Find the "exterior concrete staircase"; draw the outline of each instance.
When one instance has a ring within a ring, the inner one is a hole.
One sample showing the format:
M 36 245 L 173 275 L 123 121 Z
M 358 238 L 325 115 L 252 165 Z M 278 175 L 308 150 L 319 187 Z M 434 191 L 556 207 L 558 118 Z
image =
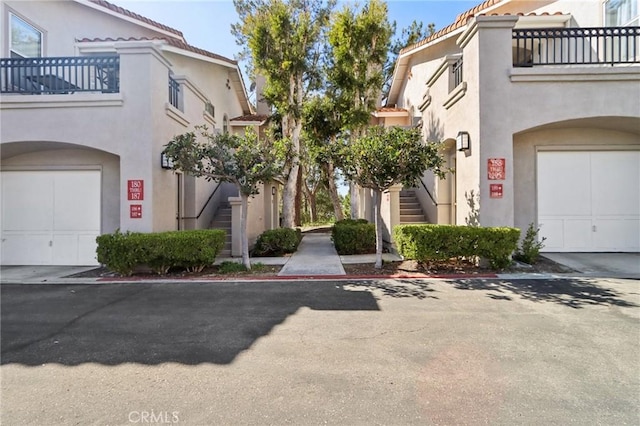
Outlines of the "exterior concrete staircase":
M 226 232 L 226 240 L 222 250 L 218 257 L 231 257 L 232 237 L 231 233 L 232 231 L 232 210 L 229 203 L 224 203 L 219 206 L 209 228 L 221 229 Z
M 415 194 L 415 191 L 411 189 L 404 189 L 399 193 L 400 211 L 400 224 L 407 224 L 428 223 L 426 216 Z

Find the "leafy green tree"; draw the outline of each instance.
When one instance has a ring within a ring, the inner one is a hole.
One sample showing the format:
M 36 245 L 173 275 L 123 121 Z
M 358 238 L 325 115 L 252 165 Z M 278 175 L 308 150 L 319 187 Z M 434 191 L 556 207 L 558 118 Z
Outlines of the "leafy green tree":
M 347 5 L 335 15 L 328 34 L 330 47 L 328 70 L 328 78 L 331 94 L 335 98 L 342 122 L 342 128 L 352 140 L 358 138 L 369 123 L 371 116 L 379 101 L 384 80 L 384 66 L 387 60 L 393 28 L 388 19 L 387 4 L 381 0 L 370 0 L 361 8 L 351 5 Z M 358 215 L 358 200 L 356 188 L 351 184 L 351 213 L 354 218 Z
M 205 126 L 198 126 L 195 131 L 176 136 L 165 147 L 164 153 L 174 162 L 174 169 L 182 171 L 196 177 L 203 177 L 208 180 L 233 183 L 238 190 L 241 198 L 241 225 L 242 259 L 244 265 L 247 269 L 251 269 L 249 254 L 247 232 L 248 198 L 259 193 L 259 184 L 272 179 L 280 173 L 281 165 L 273 148 L 265 146 L 259 142 L 256 133 L 249 128 L 243 136 L 227 134 L 210 134 Z
M 298 181 L 303 107 L 309 92 L 318 88 L 320 77 L 319 66 L 322 50 L 322 36 L 336 0 L 234 0 L 234 5 L 239 16 L 239 23 L 232 25 L 232 32 L 235 36 L 238 44 L 244 46 L 244 55 L 251 63 L 251 73 L 265 76 L 264 99 L 282 116 L 282 137 L 290 142 L 290 162 L 287 167 L 286 180 L 283 195 L 283 227 L 293 227 L 295 223 L 295 203 L 299 185 Z
M 363 188 L 371 189 L 374 195 L 376 239 L 376 268 L 382 268 L 382 236 L 381 203 L 382 193 L 394 185 L 401 183 L 411 185 L 429 169 L 433 171 L 438 177 L 444 177 L 444 159 L 440 153 L 440 143 L 423 143 L 419 129 L 405 129 L 398 127 L 385 128 L 378 126 L 369 128 L 364 135 L 343 147 L 343 171 L 349 178 Z
M 335 217 L 338 221 L 344 218 L 339 194 L 336 183 L 336 173 L 335 160 L 337 144 L 336 139 L 340 131 L 340 120 L 334 102 L 328 95 L 312 97 L 304 107 L 304 135 L 306 143 L 307 158 L 310 165 L 309 170 L 319 169 L 321 173 L 316 179 L 326 182 L 328 195 L 332 203 Z

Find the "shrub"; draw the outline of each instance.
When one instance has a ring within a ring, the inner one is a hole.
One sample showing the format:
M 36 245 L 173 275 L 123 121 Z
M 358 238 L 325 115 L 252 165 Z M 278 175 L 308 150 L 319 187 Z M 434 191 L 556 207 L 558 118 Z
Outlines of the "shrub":
M 231 261 L 223 261 L 218 267 L 218 274 L 228 274 L 242 272 L 246 272 L 247 270 L 243 264 Z
M 221 230 L 192 230 L 188 231 L 173 231 L 157 233 L 121 233 L 117 231 L 113 234 L 105 234 L 97 237 L 97 257 L 99 262 L 122 275 L 131 275 L 136 267 L 145 265 L 150 267 L 156 273 L 163 274 L 173 267 L 180 267 L 185 268 L 189 271 L 201 271 L 205 267 L 212 264 L 224 245 L 225 237 L 225 232 Z
M 332 239 L 338 254 L 343 255 L 376 253 L 376 243 L 375 224 L 371 223 L 364 219 L 346 219 L 341 221 L 336 222 L 332 228 Z
M 499 227 L 488 227 L 490 228 L 445 225 L 428 225 L 399 225 L 394 228 L 394 240 L 400 254 L 406 259 L 411 259 L 420 261 L 433 260 L 444 260 L 452 258 L 470 258 L 478 256 L 489 260 L 491 267 L 501 269 L 507 267 L 511 262 L 511 256 L 517 247 L 517 242 L 520 235 L 520 230 L 515 228 Z
M 539 257 L 540 250 L 544 247 L 544 242 L 547 238 L 542 236 L 542 240 L 538 240 L 539 228 L 535 228 L 532 222 L 528 227 L 528 228 L 519 248 L 514 256 L 515 259 L 524 262 L 528 264 L 532 264 L 536 263 Z
M 288 253 L 292 253 L 296 251 L 302 238 L 302 235 L 300 229 L 284 228 L 278 228 L 263 232 L 258 238 L 252 253 L 255 256 L 281 256 Z

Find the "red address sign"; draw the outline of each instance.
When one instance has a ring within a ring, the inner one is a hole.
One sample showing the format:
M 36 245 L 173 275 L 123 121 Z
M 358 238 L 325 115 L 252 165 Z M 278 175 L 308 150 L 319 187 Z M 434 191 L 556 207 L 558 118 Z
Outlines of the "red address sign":
M 144 180 L 128 180 L 127 187 L 127 199 L 132 200 L 139 201 L 144 200 Z

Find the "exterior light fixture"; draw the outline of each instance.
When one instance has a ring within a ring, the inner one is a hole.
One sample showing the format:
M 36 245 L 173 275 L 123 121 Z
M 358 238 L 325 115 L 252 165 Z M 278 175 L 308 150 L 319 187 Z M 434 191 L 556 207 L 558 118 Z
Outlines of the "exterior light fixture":
M 465 151 L 470 149 L 470 136 L 468 132 L 464 131 L 460 131 L 457 135 L 456 140 L 456 147 L 457 151 Z
M 173 160 L 166 155 L 167 154 L 163 152 L 162 154 L 161 152 L 161 167 L 164 169 L 173 169 L 174 165 Z
M 272 195 L 276 195 L 276 187 L 274 186 L 272 186 L 271 191 Z

